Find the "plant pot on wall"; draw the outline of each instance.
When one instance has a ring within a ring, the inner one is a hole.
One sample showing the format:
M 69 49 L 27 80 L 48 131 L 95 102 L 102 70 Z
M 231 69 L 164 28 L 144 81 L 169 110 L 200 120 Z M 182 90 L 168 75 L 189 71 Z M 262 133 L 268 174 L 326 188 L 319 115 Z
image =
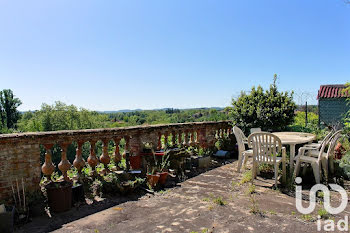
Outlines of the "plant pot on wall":
M 53 182 L 45 186 L 47 193 L 48 200 L 48 204 L 50 208 L 53 212 L 62 212 L 66 211 L 70 209 L 72 204 L 72 183 L 70 182 L 65 181 L 61 182 Z
M 1 213 L 0 214 L 0 232 L 5 233 L 10 233 L 14 232 L 14 221 L 15 207 L 13 206 L 10 207 L 6 206 L 5 208 L 5 212 Z
M 129 157 L 130 161 L 130 164 L 131 168 L 135 170 L 136 169 L 140 169 L 141 167 L 141 156 L 139 155 L 135 156 L 131 156 Z

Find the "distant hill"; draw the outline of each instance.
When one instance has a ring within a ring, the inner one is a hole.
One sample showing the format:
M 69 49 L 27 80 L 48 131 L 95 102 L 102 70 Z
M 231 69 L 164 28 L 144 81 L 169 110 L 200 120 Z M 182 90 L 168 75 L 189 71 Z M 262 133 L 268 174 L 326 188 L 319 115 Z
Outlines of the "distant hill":
M 141 109 L 127 109 L 112 111 L 99 111 L 97 112 L 109 114 L 112 113 L 128 112 L 145 111 L 164 111 L 168 109 L 173 109 L 171 108 L 161 108 L 159 109 L 147 109 L 149 110 Z M 202 107 L 200 108 L 190 108 L 178 109 L 181 110 L 190 110 L 211 109 L 222 110 L 225 108 L 221 107 Z

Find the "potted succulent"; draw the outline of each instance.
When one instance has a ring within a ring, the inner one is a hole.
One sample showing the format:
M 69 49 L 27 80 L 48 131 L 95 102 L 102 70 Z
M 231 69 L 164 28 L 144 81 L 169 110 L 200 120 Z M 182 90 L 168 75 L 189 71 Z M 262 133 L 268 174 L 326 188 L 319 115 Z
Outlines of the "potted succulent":
M 0 232 L 5 233 L 9 232 L 9 233 L 14 231 L 14 223 L 15 207 L 13 206 L 6 206 L 3 204 L 1 205 L 0 206 Z

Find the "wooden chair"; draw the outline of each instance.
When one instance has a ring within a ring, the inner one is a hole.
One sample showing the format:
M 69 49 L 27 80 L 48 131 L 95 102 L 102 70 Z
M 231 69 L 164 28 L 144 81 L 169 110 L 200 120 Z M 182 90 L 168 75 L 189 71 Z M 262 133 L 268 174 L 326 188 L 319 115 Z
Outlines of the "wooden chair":
M 317 158 L 316 156 L 315 158 L 314 153 L 306 153 L 311 149 L 307 147 L 302 147 L 299 149 L 298 156 L 296 156 L 296 164 L 294 172 L 294 176 L 298 176 L 299 174 L 300 168 L 302 163 L 309 164 L 312 166 L 315 179 L 316 183 L 320 183 L 321 179 L 321 167 L 323 168 L 326 179 L 328 178 L 328 164 L 329 160 L 333 155 L 334 157 L 334 150 L 336 143 L 340 136 L 341 131 L 337 131 L 336 133 L 331 136 L 326 142 L 324 142 L 319 150 L 317 150 L 318 154 Z M 315 152 L 315 150 L 311 150 L 311 151 Z M 327 152 L 326 151 L 327 148 Z
M 273 134 L 265 132 L 252 133 L 248 138 L 248 145 L 253 148 L 253 178 L 256 178 L 257 172 L 259 168 L 259 164 L 265 163 L 274 165 L 275 183 L 276 188 L 277 184 L 278 172 L 279 164 L 282 163 L 282 174 L 283 172 L 282 182 L 285 183 L 286 181 L 286 149 L 282 145 L 280 138 Z M 276 156 L 281 153 L 283 157 L 278 157 Z
M 245 145 L 246 144 L 248 143 L 247 138 L 244 134 L 241 129 L 236 126 L 233 127 L 233 132 L 236 138 L 237 143 L 238 147 L 238 165 L 237 170 L 239 173 L 242 166 L 244 162 L 245 165 L 249 157 L 252 157 L 253 154 L 253 150 L 246 150 Z

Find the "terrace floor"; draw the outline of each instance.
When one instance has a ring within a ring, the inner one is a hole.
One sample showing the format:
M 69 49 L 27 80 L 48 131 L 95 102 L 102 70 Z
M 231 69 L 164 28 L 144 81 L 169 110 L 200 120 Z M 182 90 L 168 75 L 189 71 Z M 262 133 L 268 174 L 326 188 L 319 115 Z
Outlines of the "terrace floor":
M 232 185 L 232 181 L 238 182 L 242 179 L 243 173 L 236 173 L 236 161 L 209 171 L 187 180 L 175 187 L 164 192 L 159 192 L 154 195 L 146 194 L 134 200 L 115 205 L 110 208 L 94 213 L 70 222 L 60 224 L 60 220 L 48 219 L 35 220 L 19 229 L 18 232 L 45 232 L 56 228 L 55 232 L 156 232 L 288 232 L 317 232 L 316 221 L 310 221 L 310 217 L 316 219 L 317 211 L 306 218 L 299 214 L 295 207 L 295 198 L 272 189 L 273 181 L 260 178 L 254 181 L 255 187 L 255 193 L 251 194 L 246 191 L 251 187 L 250 182 L 240 185 Z M 78 210 L 73 210 L 69 213 L 72 217 Z M 223 205 L 214 203 L 221 198 Z M 350 213 L 348 208 L 345 214 Z M 257 213 L 252 213 L 253 208 Z M 336 219 L 342 216 L 335 216 Z M 83 209 L 80 211 L 88 211 Z

